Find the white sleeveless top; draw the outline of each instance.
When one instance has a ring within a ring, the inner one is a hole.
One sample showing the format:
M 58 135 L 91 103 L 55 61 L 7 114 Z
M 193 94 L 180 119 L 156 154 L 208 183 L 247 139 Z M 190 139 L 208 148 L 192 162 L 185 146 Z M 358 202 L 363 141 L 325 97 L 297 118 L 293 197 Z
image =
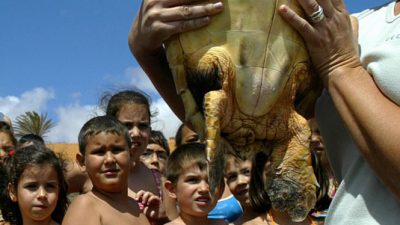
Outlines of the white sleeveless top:
M 330 208 L 325 224 L 332 225 L 376 225 L 380 224 L 389 225 L 400 225 L 400 203 L 386 188 L 378 179 L 360 153 L 338 114 L 328 93 L 324 92 L 319 99 L 316 106 L 316 116 L 335 175 L 340 183 L 339 187 Z M 359 19 L 359 40 L 362 64 L 373 77 L 377 85 L 384 94 L 400 106 L 400 16 L 394 16 L 394 1 L 381 7 L 367 10 L 356 15 Z

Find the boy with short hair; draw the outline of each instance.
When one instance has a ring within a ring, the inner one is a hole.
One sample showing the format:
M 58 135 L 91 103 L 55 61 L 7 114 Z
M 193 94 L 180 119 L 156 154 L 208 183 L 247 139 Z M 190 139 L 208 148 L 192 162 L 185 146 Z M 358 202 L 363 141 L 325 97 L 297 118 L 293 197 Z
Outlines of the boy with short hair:
M 169 225 L 208 225 L 219 225 L 228 224 L 223 220 L 211 219 L 207 218 L 208 213 L 215 207 L 218 199 L 221 195 L 223 190 L 223 185 L 218 189 L 214 195 L 210 193 L 207 172 L 207 162 L 205 145 L 200 143 L 190 143 L 179 146 L 169 157 L 166 170 L 166 178 L 165 187 L 170 197 L 175 198 L 180 210 L 179 217 L 166 224 Z
M 131 164 L 131 154 L 130 149 L 132 144 L 126 127 L 113 117 L 107 116 L 100 116 L 89 120 L 82 128 L 79 134 L 79 148 L 80 152 L 77 156 L 77 160 L 81 168 L 86 171 L 93 185 L 93 187 L 91 191 L 76 198 L 69 207 L 62 224 L 67 225 L 71 224 L 76 225 L 82 224 L 89 225 L 95 224 L 108 225 L 119 224 L 117 225 L 149 224 L 148 220 L 145 215 L 141 213 L 137 202 L 128 196 L 128 176 Z

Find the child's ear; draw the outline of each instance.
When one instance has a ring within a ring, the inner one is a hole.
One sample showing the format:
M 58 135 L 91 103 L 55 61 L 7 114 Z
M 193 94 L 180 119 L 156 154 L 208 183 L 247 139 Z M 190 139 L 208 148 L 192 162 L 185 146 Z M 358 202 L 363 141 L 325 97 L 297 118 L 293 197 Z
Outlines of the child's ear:
M 86 171 L 85 160 L 85 158 L 80 152 L 76 154 L 76 161 L 78 164 L 80 168 L 83 172 Z
M 16 191 L 14 187 L 11 183 L 8 183 L 8 187 L 7 188 L 9 196 L 12 202 L 16 202 L 18 201 Z
M 176 190 L 174 185 L 171 181 L 167 180 L 164 183 L 165 190 L 167 191 L 168 196 L 174 199 L 176 199 Z

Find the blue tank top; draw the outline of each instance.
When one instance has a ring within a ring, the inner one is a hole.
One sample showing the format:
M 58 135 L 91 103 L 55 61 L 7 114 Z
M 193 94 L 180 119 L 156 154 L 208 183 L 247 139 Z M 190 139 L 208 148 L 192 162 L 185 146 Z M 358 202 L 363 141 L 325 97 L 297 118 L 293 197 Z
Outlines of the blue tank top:
M 217 204 L 213 210 L 208 214 L 208 218 L 213 219 L 223 219 L 228 223 L 232 222 L 236 220 L 241 216 L 243 212 L 240 204 L 236 198 L 232 195 L 231 195 L 226 198 L 222 199 L 220 199 L 217 203 Z

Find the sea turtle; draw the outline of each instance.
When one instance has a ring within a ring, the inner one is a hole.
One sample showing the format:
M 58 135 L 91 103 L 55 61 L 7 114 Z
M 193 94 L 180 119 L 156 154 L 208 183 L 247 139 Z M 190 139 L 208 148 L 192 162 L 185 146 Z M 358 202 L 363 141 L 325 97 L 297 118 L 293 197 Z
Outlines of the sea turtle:
M 204 28 L 174 36 L 165 42 L 167 57 L 174 79 L 177 91 L 183 101 L 187 120 L 189 120 L 199 135 L 205 139 L 207 146 L 207 154 L 211 164 L 210 186 L 215 187 L 218 177 L 222 172 L 221 165 L 217 160 L 221 154 L 221 148 L 231 148 L 240 155 L 244 152 L 271 151 L 271 159 L 270 178 L 268 182 L 268 194 L 275 209 L 288 212 L 293 221 L 302 221 L 315 203 L 317 183 L 312 169 L 309 147 L 310 130 L 305 119 L 296 110 L 295 101 L 309 90 L 314 79 L 310 70 L 309 58 L 302 39 L 278 14 L 277 9 L 280 4 L 287 4 L 298 12 L 302 13 L 297 1 L 285 0 L 224 0 L 224 13 L 212 18 L 211 24 Z

